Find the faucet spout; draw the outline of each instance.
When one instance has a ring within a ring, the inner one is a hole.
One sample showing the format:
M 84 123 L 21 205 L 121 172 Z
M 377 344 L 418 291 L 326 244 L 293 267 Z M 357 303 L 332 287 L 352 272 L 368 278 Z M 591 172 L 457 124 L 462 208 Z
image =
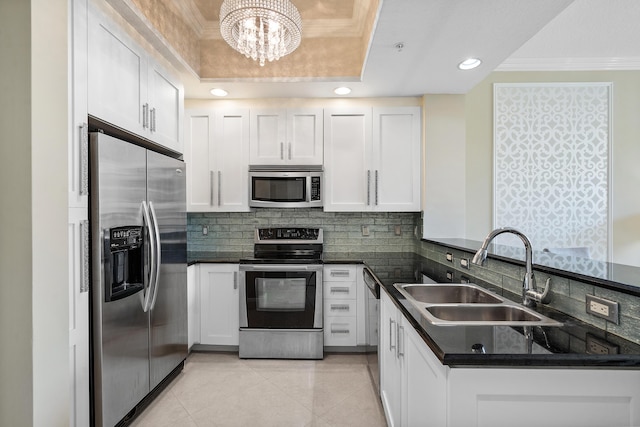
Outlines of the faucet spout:
M 494 238 L 501 234 L 506 233 L 514 234 L 520 238 L 524 245 L 525 249 L 525 275 L 523 279 L 523 291 L 522 289 L 523 303 L 526 306 L 533 306 L 536 302 L 547 303 L 549 300 L 549 292 L 550 288 L 548 279 L 544 292 L 539 292 L 536 287 L 536 283 L 532 265 L 532 260 L 533 252 L 531 243 L 525 234 L 516 229 L 508 227 L 494 229 L 485 238 L 480 249 L 476 253 L 471 262 L 478 265 L 483 265 L 486 259 L 488 246 Z

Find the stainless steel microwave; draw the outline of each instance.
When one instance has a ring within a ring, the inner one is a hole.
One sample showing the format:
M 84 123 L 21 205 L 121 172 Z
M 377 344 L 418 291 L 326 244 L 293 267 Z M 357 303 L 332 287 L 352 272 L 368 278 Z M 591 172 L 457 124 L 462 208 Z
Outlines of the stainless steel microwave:
M 322 190 L 323 177 L 322 166 L 250 166 L 249 173 L 250 196 L 249 207 L 298 208 L 323 207 Z

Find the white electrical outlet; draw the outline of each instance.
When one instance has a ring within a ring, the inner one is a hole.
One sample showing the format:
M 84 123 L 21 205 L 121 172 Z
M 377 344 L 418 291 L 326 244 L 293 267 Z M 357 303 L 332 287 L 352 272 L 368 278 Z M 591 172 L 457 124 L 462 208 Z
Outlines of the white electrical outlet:
M 604 316 L 609 316 L 609 308 L 608 306 L 595 301 L 590 301 L 590 309 L 592 312 L 600 314 Z
M 362 228 L 362 236 L 368 236 L 370 235 L 369 231 L 369 227 L 367 225 L 363 225 Z
M 586 312 L 593 315 L 607 320 L 616 324 L 619 324 L 620 320 L 620 316 L 619 312 L 620 308 L 618 302 L 609 300 L 594 295 L 586 294 Z

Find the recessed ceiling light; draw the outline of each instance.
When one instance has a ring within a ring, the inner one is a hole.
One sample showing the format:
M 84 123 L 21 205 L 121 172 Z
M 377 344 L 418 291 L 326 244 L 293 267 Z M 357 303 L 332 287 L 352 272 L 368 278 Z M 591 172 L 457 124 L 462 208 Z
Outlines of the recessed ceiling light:
M 475 68 L 479 66 L 482 62 L 480 59 L 476 58 L 468 58 L 460 63 L 457 67 L 461 70 L 470 70 Z
M 339 87 L 335 89 L 334 88 L 334 93 L 338 95 L 347 95 L 351 93 L 351 89 L 347 87 Z
M 211 89 L 210 93 L 215 96 L 222 97 L 229 95 L 227 94 L 229 93 L 225 90 L 220 88 L 213 88 L 215 89 Z

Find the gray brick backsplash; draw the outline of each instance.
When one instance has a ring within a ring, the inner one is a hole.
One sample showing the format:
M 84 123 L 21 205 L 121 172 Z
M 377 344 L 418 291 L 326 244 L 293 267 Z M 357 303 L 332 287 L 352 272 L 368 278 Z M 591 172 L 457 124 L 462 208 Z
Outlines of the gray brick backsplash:
M 640 344 L 640 298 L 620 292 L 599 287 L 592 284 L 535 271 L 537 286 L 544 289 L 546 278 L 551 276 L 551 284 L 552 300 L 549 307 L 596 327 L 609 334 Z M 490 258 L 484 266 L 471 265 L 471 269 L 461 269 L 459 262 L 460 257 L 471 258 L 473 254 L 424 241 L 418 241 L 414 251 L 424 257 L 440 264 L 445 268 L 481 282 L 486 286 L 496 289 L 499 293 L 506 292 L 517 295 L 521 294 L 522 279 L 525 271 L 524 267 Z M 616 324 L 586 313 L 586 294 L 596 295 L 620 303 L 620 326 Z M 571 337 L 571 347 L 584 350 L 585 342 L 583 337 Z M 454 263 L 447 262 L 444 255 L 448 252 L 454 254 Z M 421 226 L 421 220 L 417 219 L 416 225 Z
M 252 252 L 254 231 L 256 227 L 303 226 L 317 226 L 323 228 L 325 236 L 325 252 L 361 252 L 365 251 L 382 252 L 413 252 L 416 242 L 413 231 L 420 214 L 412 213 L 325 212 L 314 209 L 256 209 L 245 213 L 188 213 L 188 242 L 190 251 L 214 251 L 225 252 L 242 250 Z M 209 233 L 206 237 L 202 235 L 202 225 L 209 226 Z M 369 236 L 362 236 L 362 225 L 369 227 Z M 395 236 L 395 225 L 401 226 L 401 236 Z

